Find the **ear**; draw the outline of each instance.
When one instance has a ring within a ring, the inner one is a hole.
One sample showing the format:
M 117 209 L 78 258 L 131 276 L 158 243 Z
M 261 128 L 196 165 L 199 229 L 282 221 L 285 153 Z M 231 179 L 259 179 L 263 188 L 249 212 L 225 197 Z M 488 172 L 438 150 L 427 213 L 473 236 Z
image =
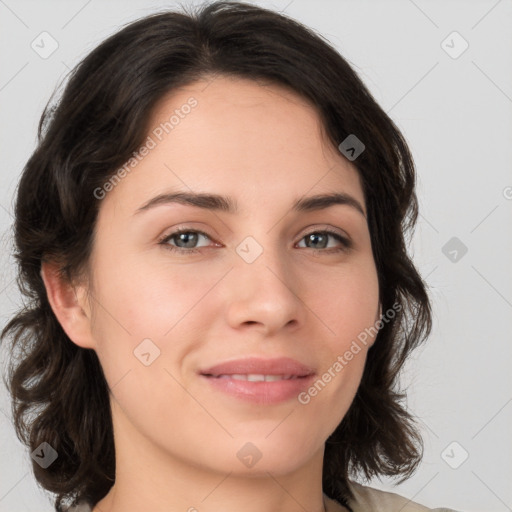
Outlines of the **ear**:
M 52 309 L 60 324 L 67 335 L 75 344 L 83 348 L 95 349 L 95 343 L 92 335 L 90 310 L 87 300 L 86 290 L 84 286 L 73 286 L 60 275 L 58 264 L 47 262 L 43 262 L 40 273 L 44 283 L 47 292 L 47 296 Z

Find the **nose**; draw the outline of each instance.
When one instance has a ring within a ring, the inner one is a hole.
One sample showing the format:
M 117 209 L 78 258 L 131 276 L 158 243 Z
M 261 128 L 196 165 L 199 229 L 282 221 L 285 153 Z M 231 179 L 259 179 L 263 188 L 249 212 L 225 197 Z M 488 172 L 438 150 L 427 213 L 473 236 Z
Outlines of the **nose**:
M 235 266 L 227 277 L 226 288 L 227 308 L 226 312 L 228 324 L 235 329 L 256 329 L 267 337 L 277 333 L 283 329 L 294 331 L 304 324 L 307 309 L 301 297 L 300 282 L 293 273 L 293 269 L 284 260 L 277 250 L 266 250 L 253 262 L 249 263 L 240 258 L 235 262 Z

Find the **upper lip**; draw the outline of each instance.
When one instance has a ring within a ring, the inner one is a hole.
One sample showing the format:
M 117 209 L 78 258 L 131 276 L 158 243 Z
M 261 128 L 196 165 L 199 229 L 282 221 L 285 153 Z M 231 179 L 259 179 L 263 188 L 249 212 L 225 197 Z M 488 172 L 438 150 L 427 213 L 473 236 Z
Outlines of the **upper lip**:
M 199 373 L 203 375 L 209 375 L 214 376 L 240 374 L 285 375 L 301 377 L 308 376 L 315 373 L 314 369 L 288 357 L 265 359 L 254 357 L 248 358 L 240 359 L 223 362 L 202 370 Z

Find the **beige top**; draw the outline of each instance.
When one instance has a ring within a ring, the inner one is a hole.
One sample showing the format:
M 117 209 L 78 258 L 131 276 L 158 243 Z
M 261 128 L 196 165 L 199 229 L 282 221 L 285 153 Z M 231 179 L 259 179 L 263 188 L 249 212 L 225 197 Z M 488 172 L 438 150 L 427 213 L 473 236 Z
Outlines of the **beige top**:
M 350 481 L 349 485 L 356 499 L 348 503 L 354 512 L 457 512 L 447 508 L 439 508 L 431 509 L 410 500 L 397 494 L 382 491 L 372 488 Z M 327 512 L 348 512 L 345 508 L 336 501 L 331 499 L 324 495 L 327 506 Z M 66 512 L 92 512 L 92 507 L 88 504 L 84 502 L 68 508 Z
M 395 493 L 386 492 L 359 484 L 349 480 L 349 486 L 355 496 L 355 500 L 350 501 L 349 505 L 354 512 L 457 512 L 447 508 L 438 508 L 432 509 L 410 500 Z M 346 512 L 346 509 L 337 502 L 326 497 L 327 505 L 328 503 L 327 512 Z

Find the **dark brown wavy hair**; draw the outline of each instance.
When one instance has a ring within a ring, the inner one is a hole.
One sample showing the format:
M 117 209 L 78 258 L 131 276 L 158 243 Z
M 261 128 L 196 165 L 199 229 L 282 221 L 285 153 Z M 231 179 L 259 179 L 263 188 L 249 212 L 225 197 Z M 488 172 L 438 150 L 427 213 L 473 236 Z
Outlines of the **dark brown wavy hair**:
M 350 65 L 323 37 L 284 15 L 246 3 L 216 2 L 178 12 L 161 12 L 130 23 L 100 44 L 71 73 L 60 99 L 49 102 L 39 122 L 38 145 L 23 170 L 16 194 L 14 232 L 17 281 L 25 303 L 3 329 L 1 340 L 12 340 L 8 382 L 16 434 L 31 451 L 46 441 L 58 452 L 58 457 L 46 470 L 33 462 L 34 476 L 42 487 L 56 495 L 55 509 L 61 512 L 64 500 L 85 499 L 94 505 L 106 495 L 115 481 L 115 452 L 108 386 L 95 351 L 79 347 L 68 338 L 51 309 L 40 273 L 42 259 L 59 262 L 62 277 L 73 283 L 87 269 L 100 202 L 94 194 L 146 140 L 150 115 L 158 102 L 170 91 L 204 78 L 231 76 L 287 86 L 315 106 L 329 139 L 336 148 L 351 133 L 366 145 L 364 152 L 353 162 L 362 180 L 370 235 L 378 274 L 382 311 L 395 310 L 395 317 L 384 324 L 369 352 L 362 380 L 350 409 L 326 443 L 323 470 L 323 491 L 346 506 L 352 497 L 348 484 L 349 478 L 385 475 L 406 480 L 420 463 L 424 446 L 414 420 L 403 403 L 404 396 L 398 384 L 399 373 L 411 351 L 429 335 L 432 324 L 431 309 L 425 285 L 407 253 L 408 234 L 412 233 L 418 214 L 413 160 L 402 133 L 376 102 Z

